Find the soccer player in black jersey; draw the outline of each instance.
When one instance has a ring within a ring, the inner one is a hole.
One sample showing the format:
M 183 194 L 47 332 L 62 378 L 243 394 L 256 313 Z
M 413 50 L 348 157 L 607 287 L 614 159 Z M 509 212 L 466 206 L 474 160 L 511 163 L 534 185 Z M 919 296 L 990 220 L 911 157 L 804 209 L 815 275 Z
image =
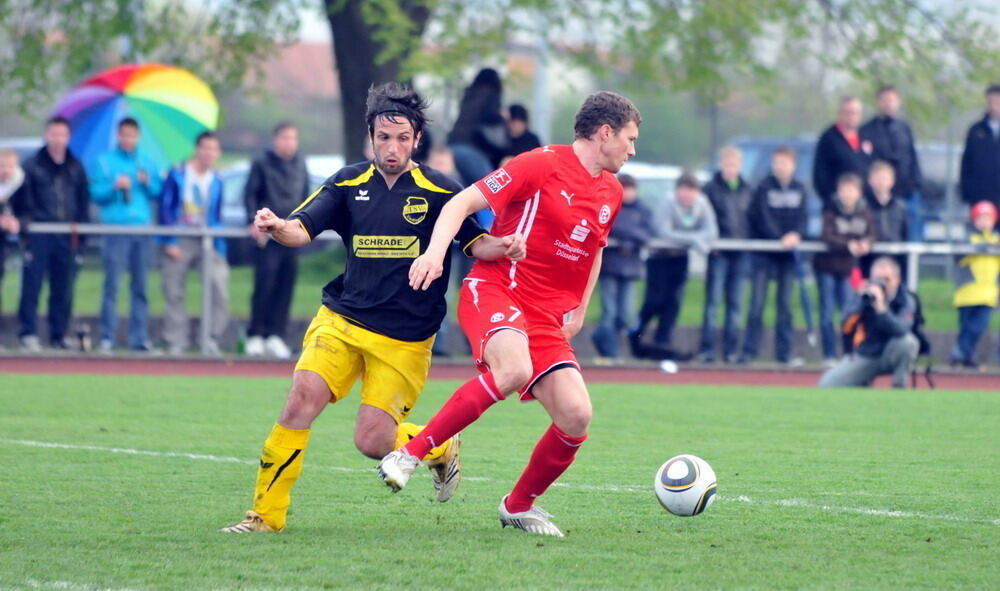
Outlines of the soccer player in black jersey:
M 327 228 L 339 233 L 348 252 L 345 272 L 324 287 L 321 307 L 307 330 L 283 411 L 263 446 L 251 512 L 242 521 L 222 529 L 232 533 L 281 531 L 285 525 L 291 489 L 299 475 L 312 423 L 327 405 L 347 396 L 358 377 L 363 383 L 354 439 L 358 450 L 376 460 L 414 437 L 423 427 L 405 422 L 426 382 L 434 336 L 446 312 L 446 282 L 435 282 L 427 292 L 410 289 L 408 275 L 412 261 L 425 251 L 442 206 L 462 188 L 450 178 L 410 159 L 426 125 L 424 100 L 407 86 L 391 83 L 369 90 L 366 117 L 375 159 L 347 166 L 328 179 L 284 220 L 266 208 L 256 212 L 255 227 L 290 248 L 306 244 Z M 524 258 L 524 242 L 518 235 L 492 237 L 469 217 L 456 238 L 466 254 L 487 260 Z M 457 435 L 426 455 L 432 474 L 438 502 L 452 497 L 460 479 Z

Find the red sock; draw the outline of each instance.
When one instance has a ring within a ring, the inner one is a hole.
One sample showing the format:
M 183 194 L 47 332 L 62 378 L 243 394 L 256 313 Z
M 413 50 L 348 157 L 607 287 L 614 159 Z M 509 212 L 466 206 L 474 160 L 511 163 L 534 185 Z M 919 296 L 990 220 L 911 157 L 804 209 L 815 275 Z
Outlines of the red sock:
M 461 386 L 428 423 L 426 427 L 413 439 L 401 448 L 415 457 L 422 458 L 433 448 L 443 443 L 479 418 L 491 405 L 506 398 L 497 388 L 490 371 L 473 379 Z
M 527 466 L 506 501 L 507 510 L 515 513 L 529 510 L 537 497 L 541 496 L 547 489 L 572 463 L 579 448 L 588 436 L 575 437 L 569 436 L 553 423 L 536 445 Z

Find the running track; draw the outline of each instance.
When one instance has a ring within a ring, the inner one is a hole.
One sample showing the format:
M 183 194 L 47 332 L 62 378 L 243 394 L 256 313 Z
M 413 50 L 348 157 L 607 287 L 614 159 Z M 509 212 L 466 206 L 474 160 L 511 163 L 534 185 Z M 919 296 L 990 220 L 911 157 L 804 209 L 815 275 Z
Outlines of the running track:
M 53 357 L 11 356 L 0 358 L 0 373 L 45 374 L 190 376 L 271 377 L 290 377 L 294 365 L 289 362 L 267 361 L 249 361 L 242 359 L 207 360 L 199 359 L 172 359 L 141 357 L 126 357 L 67 356 Z M 583 374 L 588 381 L 598 383 L 625 383 L 774 386 L 806 387 L 816 385 L 821 372 L 809 369 L 797 370 L 712 368 L 702 366 L 692 368 L 682 367 L 678 374 L 668 374 L 652 367 L 584 367 Z M 935 385 L 941 389 L 988 390 L 1000 391 L 1000 374 L 970 373 L 934 374 Z M 430 379 L 465 381 L 475 374 L 470 365 L 449 360 L 434 363 L 430 372 Z M 876 387 L 888 387 L 888 380 L 883 378 L 876 382 Z M 927 388 L 926 380 L 919 378 L 917 386 L 922 389 Z

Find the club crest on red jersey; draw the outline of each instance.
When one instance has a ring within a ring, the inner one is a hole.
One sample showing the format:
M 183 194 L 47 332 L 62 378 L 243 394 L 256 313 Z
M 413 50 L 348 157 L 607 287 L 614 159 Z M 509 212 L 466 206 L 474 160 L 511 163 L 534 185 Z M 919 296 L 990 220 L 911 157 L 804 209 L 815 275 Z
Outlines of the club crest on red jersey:
M 611 208 L 606 204 L 601 207 L 599 214 L 599 224 L 603 225 L 607 224 L 611 217 Z
M 505 169 L 501 168 L 485 178 L 483 182 L 490 191 L 495 194 L 513 181 L 510 175 Z
M 422 222 L 426 217 L 429 207 L 427 199 L 421 196 L 408 196 L 402 211 L 403 218 L 410 224 L 416 225 Z

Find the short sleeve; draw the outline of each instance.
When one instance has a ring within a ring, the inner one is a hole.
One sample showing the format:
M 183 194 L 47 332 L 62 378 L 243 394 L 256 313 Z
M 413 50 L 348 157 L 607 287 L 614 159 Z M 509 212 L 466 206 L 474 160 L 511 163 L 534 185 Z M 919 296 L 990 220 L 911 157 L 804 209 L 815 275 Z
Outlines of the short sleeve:
M 491 210 L 496 214 L 505 209 L 510 203 L 528 200 L 541 186 L 542 182 L 553 164 L 551 160 L 544 151 L 536 150 L 515 157 L 506 164 L 486 177 L 474 183 L 484 196 L 488 203 Z
M 328 183 L 324 183 L 307 197 L 289 216 L 288 220 L 298 220 L 312 239 L 327 229 L 333 229 L 343 235 L 341 226 L 343 221 L 347 219 L 343 191 L 340 187 L 332 186 Z
M 478 222 L 474 216 L 468 216 L 463 222 L 455 239 L 466 256 L 472 256 L 470 248 L 474 242 L 487 235 L 486 231 Z
M 609 237 L 612 229 L 621 209 L 623 194 L 623 188 L 616 178 L 613 182 L 609 183 L 610 186 L 608 190 L 612 193 L 613 197 L 610 202 L 612 205 L 604 204 L 599 212 L 599 221 L 602 223 L 603 231 L 600 236 L 599 245 L 602 249 L 607 246 Z

